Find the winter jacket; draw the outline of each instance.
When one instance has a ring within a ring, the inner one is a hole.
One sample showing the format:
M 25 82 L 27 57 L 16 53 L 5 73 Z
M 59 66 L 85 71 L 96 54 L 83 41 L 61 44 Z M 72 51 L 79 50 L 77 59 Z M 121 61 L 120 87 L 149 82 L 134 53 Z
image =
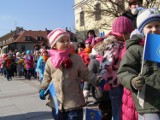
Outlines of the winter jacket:
M 138 120 L 138 114 L 136 110 L 135 111 L 135 107 L 132 97 L 132 92 L 128 90 L 124 87 L 123 91 L 122 104 L 122 120 Z
M 26 69 L 33 69 L 34 65 L 33 67 L 34 64 L 33 61 L 34 63 L 33 58 L 33 56 L 29 55 L 26 55 L 25 57 L 25 61 Z
M 131 80 L 139 75 L 141 71 L 142 58 L 143 52 L 143 45 L 139 44 L 141 40 L 142 39 L 130 39 L 132 40 L 127 40 L 126 48 L 127 50 L 125 55 L 122 61 L 118 71 L 118 77 L 122 84 L 124 86 L 131 91 L 132 91 L 132 94 L 136 108 L 136 109 L 138 112 L 139 113 L 143 113 L 160 112 L 160 73 L 160 69 L 157 64 L 157 63 L 149 61 L 144 61 L 142 75 L 145 79 L 145 84 L 140 92 L 141 95 L 144 95 L 144 108 L 141 107 L 137 98 L 137 95 L 138 91 L 133 88 L 131 84 Z
M 70 56 L 70 58 L 73 64 L 72 64 L 71 68 L 65 68 L 62 64 L 60 68 L 56 69 L 52 63 L 51 60 L 51 58 L 48 58 L 48 59 L 45 66 L 44 77 L 41 86 L 40 90 L 43 89 L 47 89 L 47 88 L 51 81 L 53 81 L 56 92 L 57 97 L 59 104 L 59 110 L 63 110 L 61 109 L 67 110 L 71 110 L 76 108 L 83 107 L 85 104 L 85 102 L 82 90 L 81 91 L 80 82 L 81 82 L 79 78 L 80 78 L 89 82 L 93 84 L 91 85 L 98 86 L 100 78 L 99 77 L 95 77 L 97 76 L 91 72 L 90 73 L 88 69 L 85 65 L 82 59 L 79 55 L 75 54 Z M 49 96 L 49 100 L 47 104 L 48 105 L 51 107 L 54 107 L 54 105 L 50 95 Z
M 40 77 L 41 78 L 43 78 L 44 71 L 45 67 L 45 63 L 42 57 L 43 56 L 40 56 L 37 63 L 37 68 L 36 69 L 38 73 L 39 71 Z
M 109 36 L 108 40 L 105 42 L 109 42 L 105 45 L 104 43 L 105 48 L 102 62 L 100 64 L 100 70 L 99 74 L 102 75 L 105 80 L 107 80 L 111 87 L 116 87 L 120 85 L 120 82 L 117 77 L 117 71 L 121 60 L 120 55 L 122 50 L 124 46 L 124 42 L 120 40 L 116 37 L 112 35 L 113 36 Z
M 136 110 L 132 96 L 132 92 L 128 90 L 124 87 L 123 89 L 122 104 L 122 115 L 120 116 L 122 116 L 121 120 L 138 120 L 138 114 Z M 126 51 L 126 43 L 124 47 L 122 50 L 121 55 L 121 60 L 124 56 Z
M 134 16 L 131 12 L 131 10 L 128 10 L 126 11 L 121 15 L 124 16 L 131 20 L 133 24 L 133 27 L 136 28 L 136 22 L 137 14 L 135 15 Z

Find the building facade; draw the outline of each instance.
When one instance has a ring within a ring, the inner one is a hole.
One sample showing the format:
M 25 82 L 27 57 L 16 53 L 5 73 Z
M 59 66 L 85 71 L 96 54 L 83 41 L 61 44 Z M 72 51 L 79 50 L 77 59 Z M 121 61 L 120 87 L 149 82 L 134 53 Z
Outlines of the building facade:
M 46 42 L 47 44 L 47 36 L 50 31 L 51 30 L 47 30 L 47 29 L 43 31 L 39 30 L 41 31 L 24 30 L 23 28 L 17 27 L 16 30 L 12 31 L 9 33 L 1 37 L 0 38 L 0 52 L 1 54 L 5 53 L 9 53 L 7 52 L 17 50 L 20 52 L 23 52 L 29 49 L 33 50 L 34 49 L 34 45 L 36 44 L 40 44 L 42 42 Z
M 128 5 L 128 0 L 74 0 L 74 5 L 75 23 L 75 27 L 78 41 L 82 41 L 85 40 L 86 32 L 91 29 L 94 29 L 96 33 L 97 36 L 103 35 L 108 33 L 111 29 L 111 26 L 115 17 L 119 16 L 127 9 Z M 152 0 L 148 6 L 148 7 L 155 6 L 159 8 L 159 0 Z M 143 5 L 146 6 L 147 6 L 147 1 L 145 0 L 143 0 Z

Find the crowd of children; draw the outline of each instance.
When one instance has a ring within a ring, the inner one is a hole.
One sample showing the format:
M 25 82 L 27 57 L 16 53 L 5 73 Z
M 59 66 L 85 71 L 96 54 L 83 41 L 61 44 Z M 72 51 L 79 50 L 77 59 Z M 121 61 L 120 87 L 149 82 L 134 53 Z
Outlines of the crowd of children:
M 97 100 L 98 106 L 102 114 L 102 120 L 110 119 L 117 120 L 160 120 L 159 87 L 160 82 L 159 79 L 159 63 L 148 61 L 142 62 L 143 49 L 145 38 L 147 33 L 160 34 L 160 12 L 155 8 L 148 9 L 143 9 L 138 13 L 136 24 L 138 29 L 134 30 L 133 23 L 125 16 L 116 17 L 112 25 L 112 29 L 106 36 L 102 37 L 98 37 L 91 35 L 87 37 L 84 43 L 78 43 L 78 52 L 79 56 L 75 53 L 71 54 L 70 39 L 69 37 L 63 29 L 56 29 L 51 32 L 48 36 L 49 41 L 52 49 L 52 55 L 46 63 L 46 67 L 44 71 L 44 75 L 40 89 L 40 98 L 44 100 L 46 96 L 45 92 L 51 82 L 54 82 L 55 89 L 57 96 L 59 108 L 59 113 L 57 117 L 55 114 L 55 107 L 52 103 L 53 101 L 49 95 L 49 102 L 47 103 L 52 109 L 53 118 L 60 120 L 82 120 L 83 118 L 82 108 L 86 105 L 87 98 L 89 95 L 90 91 L 92 91 L 92 96 Z M 141 64 L 143 64 L 143 70 L 141 73 Z M 81 85 L 83 80 L 85 86 Z M 92 86 L 94 90 L 89 90 Z M 148 93 L 150 89 L 153 93 Z M 66 67 L 66 64 L 68 64 L 69 67 Z M 142 96 L 144 98 L 137 98 Z M 68 62 L 66 63 L 66 58 Z
M 134 31 L 134 25 L 126 16 L 121 16 L 114 19 L 112 26 L 112 30 L 105 36 L 96 37 L 94 30 L 89 30 L 85 41 L 77 44 L 77 50 L 73 49 L 70 40 L 70 36 L 68 32 L 60 28 L 51 31 L 47 37 L 51 48 L 49 51 L 43 43 L 43 48 L 40 49 L 38 45 L 35 45 L 33 53 L 29 50 L 23 53 L 18 52 L 14 53 L 4 54 L 0 60 L 1 72 L 8 80 L 12 80 L 15 71 L 18 76 L 20 77 L 24 76 L 25 78 L 30 80 L 31 76 L 38 77 L 40 81 L 40 86 L 39 95 L 40 99 L 45 100 L 47 95 L 49 94 L 47 104 L 52 110 L 52 115 L 55 120 L 83 120 L 83 107 L 87 105 L 87 99 L 91 92 L 102 114 L 101 120 L 160 120 L 160 101 L 159 103 L 160 92 L 159 63 L 148 61 L 142 62 L 143 51 L 146 35 L 149 33 L 156 34 L 160 34 L 160 11 L 154 8 L 140 10 L 137 16 L 136 23 L 137 29 Z M 56 93 L 56 97 L 58 101 L 58 114 L 56 114 L 56 110 L 51 95 L 47 90 L 51 82 L 53 82 Z M 143 96 L 142 101 L 139 99 Z M 134 0 L 139 4 L 138 0 Z M 141 67 L 143 63 L 143 70 Z

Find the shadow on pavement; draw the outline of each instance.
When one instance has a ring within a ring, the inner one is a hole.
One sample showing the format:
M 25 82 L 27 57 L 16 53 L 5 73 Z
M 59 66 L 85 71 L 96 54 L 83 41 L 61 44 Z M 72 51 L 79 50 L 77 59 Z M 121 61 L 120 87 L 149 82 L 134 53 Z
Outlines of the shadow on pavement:
M 0 115 L 0 120 L 53 120 L 51 113 L 52 112 L 45 111 L 47 112 L 44 111 L 42 112 L 32 112 L 24 114 L 19 114 L 15 115 L 5 116 Z

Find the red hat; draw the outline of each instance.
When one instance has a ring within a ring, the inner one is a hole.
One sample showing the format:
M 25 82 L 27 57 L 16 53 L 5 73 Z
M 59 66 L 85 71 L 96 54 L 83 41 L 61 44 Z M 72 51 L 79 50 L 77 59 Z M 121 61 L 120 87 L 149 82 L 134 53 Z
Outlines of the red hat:
M 133 25 L 131 21 L 126 17 L 122 16 L 116 18 L 115 19 L 112 25 L 112 31 L 115 33 L 125 34 L 126 33 L 131 33 L 133 30 Z

